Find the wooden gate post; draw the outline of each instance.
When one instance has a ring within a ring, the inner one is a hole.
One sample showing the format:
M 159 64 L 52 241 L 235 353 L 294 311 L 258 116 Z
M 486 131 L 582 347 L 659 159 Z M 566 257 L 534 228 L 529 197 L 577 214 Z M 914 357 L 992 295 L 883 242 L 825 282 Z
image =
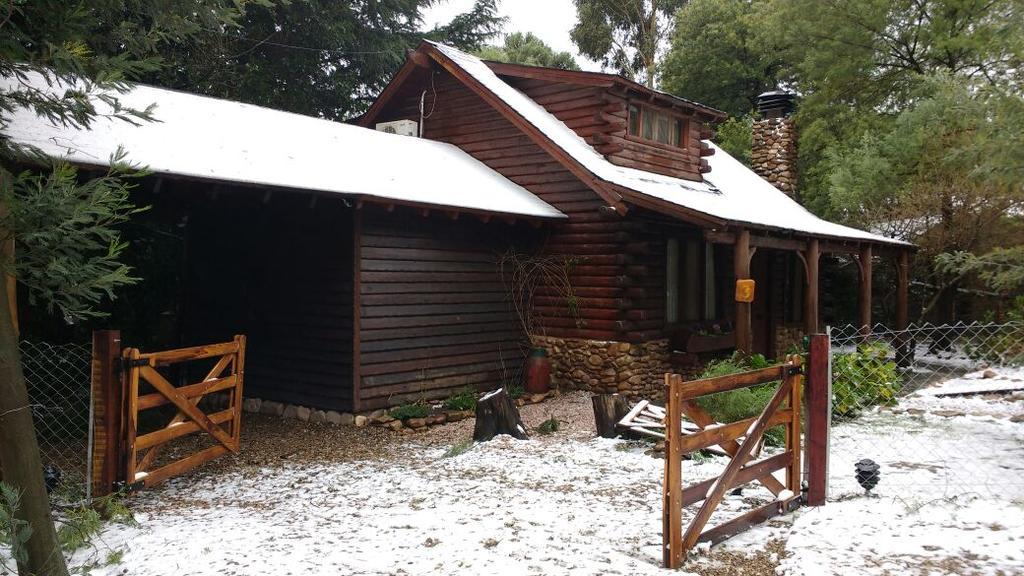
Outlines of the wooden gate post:
M 829 439 L 831 419 L 830 384 L 830 338 L 824 334 L 815 334 L 810 337 L 808 365 L 806 371 L 806 398 L 807 418 L 805 432 L 805 452 L 807 468 L 808 489 L 806 503 L 812 506 L 825 505 L 827 489 Z
M 100 330 L 93 333 L 91 375 L 93 412 L 92 479 L 92 496 L 97 497 L 106 496 L 113 492 L 122 470 L 121 459 L 121 445 L 123 437 L 123 395 L 120 364 L 121 350 L 121 336 L 119 330 Z

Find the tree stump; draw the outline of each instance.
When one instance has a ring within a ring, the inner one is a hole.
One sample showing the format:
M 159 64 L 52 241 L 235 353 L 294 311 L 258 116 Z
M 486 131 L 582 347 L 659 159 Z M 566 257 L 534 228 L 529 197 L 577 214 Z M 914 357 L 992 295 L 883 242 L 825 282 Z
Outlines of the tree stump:
M 486 394 L 476 402 L 476 419 L 473 438 L 477 442 L 487 441 L 500 434 L 507 434 L 518 439 L 527 439 L 527 434 L 516 405 L 503 387 Z
M 596 430 L 599 436 L 605 438 L 614 438 L 619 435 L 615 425 L 629 413 L 629 405 L 623 396 L 616 394 L 604 394 L 602 395 L 594 395 L 592 399 Z

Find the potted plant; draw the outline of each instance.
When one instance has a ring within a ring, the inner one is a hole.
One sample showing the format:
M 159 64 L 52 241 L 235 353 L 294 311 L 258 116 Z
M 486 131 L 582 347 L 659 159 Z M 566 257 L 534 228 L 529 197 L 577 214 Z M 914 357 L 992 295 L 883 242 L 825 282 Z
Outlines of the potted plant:
M 510 301 L 522 328 L 530 343 L 526 364 L 524 387 L 528 393 L 546 393 L 550 388 L 551 361 L 543 340 L 546 335 L 546 318 L 571 316 L 579 326 L 578 302 L 573 291 L 569 276 L 576 257 L 561 255 L 529 255 L 510 249 L 498 259 L 503 283 Z M 536 306 L 535 299 L 538 289 L 543 287 L 548 300 L 565 302 L 565 315 L 560 312 L 558 305 L 546 306 Z

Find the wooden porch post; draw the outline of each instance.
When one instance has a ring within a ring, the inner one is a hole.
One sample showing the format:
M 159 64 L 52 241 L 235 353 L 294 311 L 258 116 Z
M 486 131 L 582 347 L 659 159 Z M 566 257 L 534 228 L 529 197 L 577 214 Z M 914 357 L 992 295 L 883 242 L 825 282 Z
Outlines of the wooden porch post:
M 736 350 L 749 355 L 753 350 L 751 319 L 751 303 L 737 301 L 735 310 L 736 326 L 735 330 L 736 338 Z M 742 229 L 737 233 L 734 248 L 734 273 L 736 280 L 750 279 L 750 232 L 746 229 Z
M 896 258 L 897 282 L 896 309 L 896 324 L 895 328 L 898 332 L 895 341 L 897 365 L 903 367 L 908 366 L 912 360 L 913 343 L 907 331 L 909 324 L 908 301 L 909 279 L 909 252 L 901 249 Z
M 896 330 L 904 330 L 909 326 L 908 303 L 909 277 L 909 253 L 905 250 L 901 250 L 898 254 L 896 263 L 898 280 L 896 304 Z
M 818 239 L 813 238 L 808 241 L 806 253 L 804 259 L 806 276 L 805 315 L 805 332 L 808 336 L 816 334 L 819 328 L 819 274 L 820 244 Z
M 860 278 L 859 289 L 858 326 L 864 333 L 865 335 L 870 334 L 871 329 L 872 283 L 872 247 L 868 243 L 861 246 L 859 257 Z

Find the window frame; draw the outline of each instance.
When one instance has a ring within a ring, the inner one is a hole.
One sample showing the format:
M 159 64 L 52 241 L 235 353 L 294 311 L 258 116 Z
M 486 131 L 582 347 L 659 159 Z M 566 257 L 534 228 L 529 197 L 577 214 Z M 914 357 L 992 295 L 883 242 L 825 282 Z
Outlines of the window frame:
M 705 240 L 688 236 L 669 236 L 666 240 L 665 292 L 665 325 L 670 328 L 705 322 L 724 320 L 720 291 L 722 286 L 719 254 L 714 244 Z M 689 269 L 695 273 L 697 293 L 693 295 L 693 303 L 688 305 L 686 297 L 689 289 L 694 285 L 684 281 L 683 275 Z M 688 318 L 687 308 L 694 305 L 697 314 L 697 318 Z M 689 264 L 687 256 L 695 256 L 695 262 Z M 694 247 L 691 255 L 690 244 Z
M 626 139 L 675 151 L 684 151 L 689 149 L 689 136 L 691 118 L 668 109 L 656 107 L 637 102 L 628 102 L 627 106 Z M 643 136 L 645 112 L 656 114 L 652 120 L 652 133 L 656 134 L 657 130 L 653 122 L 657 122 L 657 115 L 663 116 L 676 125 L 676 135 L 677 143 L 674 144 Z M 634 108 L 637 112 L 636 117 L 636 134 L 632 133 L 633 124 L 632 120 Z

